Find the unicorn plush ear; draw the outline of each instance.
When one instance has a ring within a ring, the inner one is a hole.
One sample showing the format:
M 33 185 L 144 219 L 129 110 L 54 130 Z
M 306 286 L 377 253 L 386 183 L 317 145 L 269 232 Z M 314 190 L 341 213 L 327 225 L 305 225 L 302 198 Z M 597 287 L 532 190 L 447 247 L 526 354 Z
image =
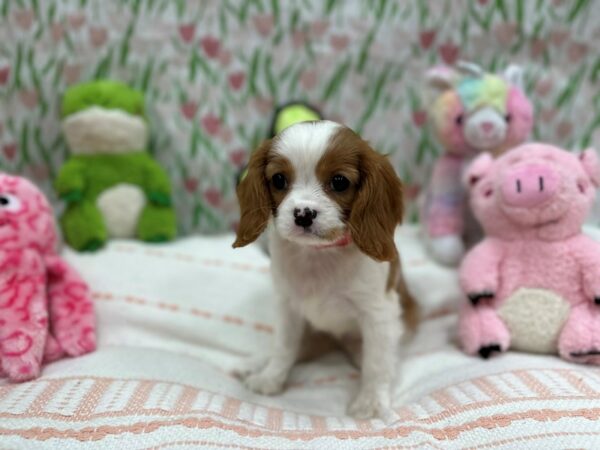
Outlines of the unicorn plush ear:
M 466 75 L 473 77 L 478 77 L 476 78 L 482 77 L 485 73 L 481 66 L 471 62 L 463 60 L 458 61 L 456 66 L 459 71 Z
M 503 76 L 509 83 L 517 87 L 522 90 L 524 89 L 524 82 L 523 69 L 517 65 L 511 64 L 504 70 Z
M 450 89 L 453 87 L 456 76 L 455 70 L 447 66 L 437 66 L 430 69 L 426 72 L 426 79 L 428 84 L 433 88 L 442 91 Z

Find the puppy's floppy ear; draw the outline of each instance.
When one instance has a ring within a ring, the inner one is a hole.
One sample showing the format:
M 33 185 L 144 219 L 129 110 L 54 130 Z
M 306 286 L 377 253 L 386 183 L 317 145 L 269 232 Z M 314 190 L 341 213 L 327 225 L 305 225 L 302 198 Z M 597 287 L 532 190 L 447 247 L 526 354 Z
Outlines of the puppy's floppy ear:
M 241 181 L 237 188 L 237 194 L 240 206 L 241 216 L 236 239 L 233 245 L 234 248 L 246 246 L 257 239 L 259 235 L 263 232 L 268 222 L 272 209 L 272 202 L 264 172 L 272 142 L 270 139 L 261 144 L 261 146 L 252 153 L 245 178 Z
M 388 159 L 374 150 L 364 143 L 364 147 L 361 151 L 360 160 L 360 173 L 361 179 L 358 193 L 351 210 L 349 223 L 352 239 L 362 252 L 379 261 L 393 261 L 397 256 L 397 251 L 394 241 L 394 234 L 397 225 L 402 222 L 403 214 L 403 201 L 402 184 Z

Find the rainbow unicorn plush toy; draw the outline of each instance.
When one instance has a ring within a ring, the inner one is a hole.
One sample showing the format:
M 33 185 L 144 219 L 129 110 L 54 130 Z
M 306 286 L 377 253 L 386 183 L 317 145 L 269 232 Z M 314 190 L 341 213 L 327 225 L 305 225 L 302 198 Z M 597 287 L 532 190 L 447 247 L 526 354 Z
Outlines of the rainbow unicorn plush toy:
M 532 128 L 533 120 L 533 107 L 523 91 L 523 76 L 521 68 L 512 64 L 500 75 L 488 74 L 475 64 L 461 62 L 454 68 L 444 66 L 432 68 L 427 74 L 427 82 L 436 92 L 429 116 L 434 133 L 444 149 L 441 155 L 434 165 L 421 209 L 421 217 L 427 246 L 434 259 L 443 264 L 456 265 L 462 258 L 466 246 L 473 243 L 481 233 L 469 210 L 461 181 L 463 171 L 470 161 L 481 152 L 489 152 L 496 156 L 526 140 Z

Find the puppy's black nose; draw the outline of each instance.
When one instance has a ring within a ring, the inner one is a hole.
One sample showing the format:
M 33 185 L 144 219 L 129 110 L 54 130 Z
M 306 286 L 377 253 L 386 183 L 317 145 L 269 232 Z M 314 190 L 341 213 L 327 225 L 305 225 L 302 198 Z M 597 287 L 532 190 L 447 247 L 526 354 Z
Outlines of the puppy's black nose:
M 294 210 L 295 224 L 304 228 L 307 228 L 311 226 L 313 222 L 313 219 L 317 217 L 317 211 L 309 208 L 304 208 L 303 210 L 296 208 Z

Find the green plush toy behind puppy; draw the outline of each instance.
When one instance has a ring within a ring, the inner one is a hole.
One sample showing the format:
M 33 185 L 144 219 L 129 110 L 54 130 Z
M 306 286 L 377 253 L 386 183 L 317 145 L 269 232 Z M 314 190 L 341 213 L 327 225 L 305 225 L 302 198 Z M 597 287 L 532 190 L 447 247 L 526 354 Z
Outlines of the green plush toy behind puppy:
M 151 242 L 161 242 L 173 239 L 176 234 L 175 214 L 171 204 L 171 185 L 167 174 L 147 152 L 148 128 L 144 114 L 144 99 L 142 94 L 122 83 L 106 80 L 100 80 L 77 85 L 67 90 L 62 103 L 63 130 L 72 155 L 63 166 L 55 182 L 55 187 L 60 197 L 66 201 L 67 207 L 61 219 L 61 224 L 67 243 L 77 250 L 92 251 L 102 247 L 109 237 L 124 238 L 136 238 Z

